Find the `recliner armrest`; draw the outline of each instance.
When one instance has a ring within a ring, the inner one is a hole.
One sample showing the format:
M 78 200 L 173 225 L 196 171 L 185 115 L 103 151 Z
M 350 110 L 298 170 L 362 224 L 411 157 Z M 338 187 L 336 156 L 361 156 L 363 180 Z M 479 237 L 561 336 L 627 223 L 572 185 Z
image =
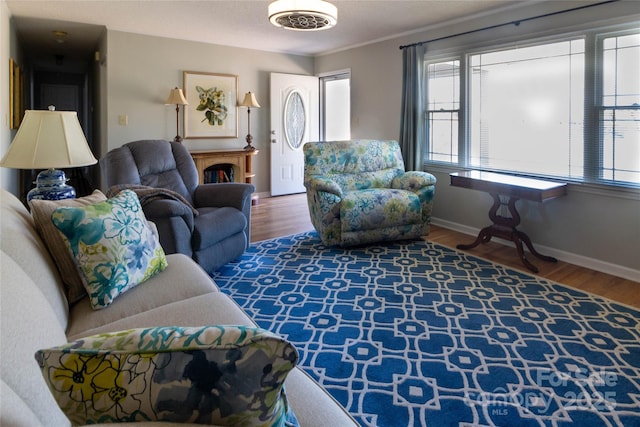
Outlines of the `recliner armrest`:
M 143 207 L 143 210 L 148 220 L 158 223 L 161 219 L 167 219 L 173 217 L 181 217 L 192 232 L 194 224 L 193 219 L 193 213 L 192 208 L 179 201 L 170 199 L 159 199 L 146 202 Z
M 322 191 L 330 193 L 342 198 L 343 194 L 342 190 L 338 183 L 333 180 L 324 177 L 312 176 L 313 177 L 308 177 L 304 184 L 308 190 Z
M 437 180 L 435 176 L 426 172 L 420 171 L 408 171 L 394 178 L 391 184 L 391 188 L 400 189 L 417 192 L 424 188 L 435 184 Z
M 251 206 L 251 194 L 255 191 L 255 187 L 251 184 L 239 183 L 217 183 L 215 184 L 202 184 L 197 186 L 193 196 L 196 209 L 200 207 L 233 207 L 243 212 L 244 210 Z

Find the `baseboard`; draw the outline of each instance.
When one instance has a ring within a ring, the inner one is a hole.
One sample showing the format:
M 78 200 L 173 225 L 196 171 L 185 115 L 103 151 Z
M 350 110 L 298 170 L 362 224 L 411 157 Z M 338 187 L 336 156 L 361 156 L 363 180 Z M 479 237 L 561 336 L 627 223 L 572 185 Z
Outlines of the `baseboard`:
M 587 268 L 629 280 L 640 282 L 640 271 L 623 266 L 607 262 L 573 253 L 542 245 L 535 244 L 536 249 L 543 254 L 552 256 L 562 261 L 582 267 Z M 479 233 L 480 229 L 436 218 L 432 218 L 431 223 L 438 226 L 449 229 L 475 237 Z M 491 240 L 511 247 L 513 243 L 503 239 L 496 238 Z
M 258 200 L 263 199 L 270 198 L 271 196 L 270 192 L 254 192 L 253 194 L 253 198 Z

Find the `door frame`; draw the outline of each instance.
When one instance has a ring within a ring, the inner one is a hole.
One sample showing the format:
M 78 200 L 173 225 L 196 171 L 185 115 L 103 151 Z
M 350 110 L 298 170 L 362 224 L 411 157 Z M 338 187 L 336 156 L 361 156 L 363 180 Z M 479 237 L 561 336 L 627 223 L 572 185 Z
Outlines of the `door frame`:
M 303 146 L 306 142 L 319 140 L 319 80 L 318 76 L 273 72 L 270 75 L 270 111 L 271 115 L 270 120 L 271 133 L 270 138 L 270 190 L 272 196 L 301 193 L 306 191 L 303 184 L 303 171 L 304 163 Z M 305 128 L 300 147 L 292 148 L 285 139 L 284 120 L 283 116 L 286 108 L 285 104 L 290 95 L 296 91 L 303 98 L 305 114 Z
M 320 140 L 326 140 L 326 92 L 325 85 L 327 81 L 347 79 L 351 82 L 351 68 L 327 72 L 318 74 L 319 82 L 319 134 Z M 350 121 L 351 117 L 351 109 L 349 106 L 349 116 L 348 120 Z

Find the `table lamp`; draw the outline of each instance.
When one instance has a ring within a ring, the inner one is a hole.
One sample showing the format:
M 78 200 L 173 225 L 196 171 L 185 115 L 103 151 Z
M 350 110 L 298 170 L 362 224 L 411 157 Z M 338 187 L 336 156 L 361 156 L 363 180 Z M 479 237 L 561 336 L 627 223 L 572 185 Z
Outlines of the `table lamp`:
M 249 151 L 253 151 L 257 148 L 251 145 L 252 141 L 252 137 L 250 131 L 250 112 L 251 108 L 261 108 L 257 101 L 254 94 L 251 92 L 247 92 L 243 100 L 238 106 L 247 107 L 248 117 L 248 133 L 246 139 L 247 144 L 243 149 Z
M 56 200 L 74 198 L 76 193 L 74 188 L 66 184 L 67 180 L 64 171 L 54 168 L 65 168 L 85 166 L 97 163 L 89 147 L 77 117 L 77 113 L 73 111 L 55 111 L 55 107 L 50 106 L 48 111 L 44 110 L 27 110 L 15 137 L 6 154 L 0 162 L 1 167 L 21 169 L 45 169 L 38 174 L 36 181 L 36 187 L 28 192 L 27 201 L 34 199 L 47 200 Z
M 169 105 L 176 104 L 176 136 L 174 139 L 175 142 L 182 142 L 182 138 L 179 134 L 179 115 L 180 105 L 189 105 L 181 89 L 177 87 L 172 89 L 168 98 L 165 103 L 165 105 Z

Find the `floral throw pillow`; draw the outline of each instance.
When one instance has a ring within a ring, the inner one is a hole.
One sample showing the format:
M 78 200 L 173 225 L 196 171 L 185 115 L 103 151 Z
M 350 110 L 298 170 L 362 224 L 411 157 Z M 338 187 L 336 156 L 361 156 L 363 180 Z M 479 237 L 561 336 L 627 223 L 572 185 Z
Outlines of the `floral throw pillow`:
M 202 327 L 162 327 L 139 329 L 96 335 L 57 347 L 38 351 L 36 358 L 50 390 L 60 407 L 74 425 L 98 423 L 150 421 L 209 424 L 225 426 L 272 427 L 298 426 L 298 422 L 289 407 L 284 389 L 285 378 L 298 361 L 298 353 L 290 343 L 275 335 L 259 328 L 236 326 L 206 326 Z
M 80 300 L 86 296 L 86 291 L 78 271 L 77 265 L 71 253 L 67 248 L 63 237 L 53 223 L 51 219 L 52 213 L 59 207 L 74 207 L 90 205 L 108 200 L 106 196 L 97 189 L 92 194 L 84 197 L 70 199 L 54 200 L 40 200 L 32 199 L 29 204 L 34 222 L 39 233 L 46 245 L 57 266 L 64 284 L 68 302 L 71 304 Z
M 89 206 L 57 208 L 52 215 L 52 222 L 62 234 L 80 271 L 80 276 L 89 296 L 91 306 L 95 309 L 101 309 L 111 304 L 116 297 L 165 269 L 167 265 L 166 256 L 156 236 L 148 225 L 137 196 L 134 192 L 128 190 L 120 192 L 116 197 Z

